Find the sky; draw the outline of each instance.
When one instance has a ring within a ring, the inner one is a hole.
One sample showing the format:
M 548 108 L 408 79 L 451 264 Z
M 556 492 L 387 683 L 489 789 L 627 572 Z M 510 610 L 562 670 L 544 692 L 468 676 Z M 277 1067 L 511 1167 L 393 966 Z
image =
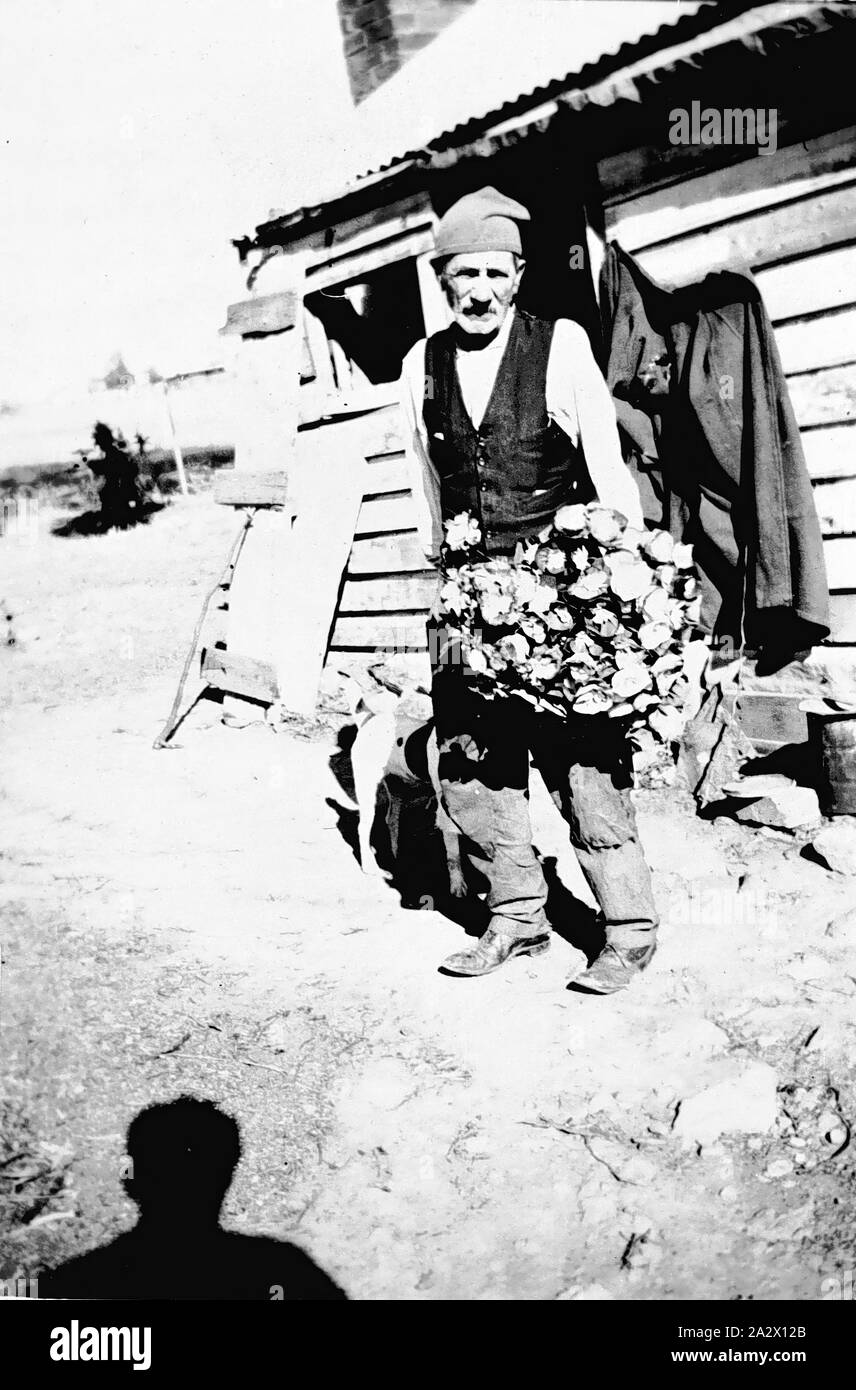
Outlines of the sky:
M 334 0 L 0 0 L 0 402 L 29 400 L 75 391 L 106 371 L 112 354 L 120 350 L 134 372 L 152 365 L 165 374 L 202 368 L 223 358 L 218 332 L 227 304 L 245 295 L 242 271 L 230 239 L 250 232 L 272 209 L 298 205 L 309 178 L 343 160 L 353 114 Z

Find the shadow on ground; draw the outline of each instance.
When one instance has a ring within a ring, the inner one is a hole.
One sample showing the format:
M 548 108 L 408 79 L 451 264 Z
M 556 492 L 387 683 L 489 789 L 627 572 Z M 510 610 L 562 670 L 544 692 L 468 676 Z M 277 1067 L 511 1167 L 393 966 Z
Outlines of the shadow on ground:
M 51 534 L 61 538 L 71 538 L 105 534 L 111 530 L 128 530 L 140 525 L 147 525 L 154 514 L 165 510 L 167 503 L 145 502 L 141 508 L 137 508 L 127 521 L 122 523 L 106 521 L 100 510 L 89 510 L 78 514 L 52 527 Z
M 383 810 L 384 791 L 371 811 L 373 818 L 372 847 L 390 888 L 398 893 L 403 909 L 434 909 L 476 938 L 484 934 L 491 916 L 479 895 L 487 890 L 487 882 L 464 854 L 464 867 L 468 890 L 466 898 L 453 898 L 450 893 L 442 838 L 434 824 L 434 797 L 416 796 L 405 801 L 401 815 L 398 859 L 393 860 Z M 585 954 L 590 965 L 603 946 L 603 934 L 595 911 L 569 891 L 558 875 L 556 857 L 547 855 L 541 860 L 548 891 L 546 913 L 554 933 Z M 355 796 L 350 750 L 356 734 L 356 726 L 346 725 L 339 732 L 337 749 L 329 760 L 330 768 L 349 801 L 354 802 Z M 359 863 L 358 832 L 360 812 L 329 797 L 326 804 L 338 815 L 336 828 Z
M 346 1295 L 301 1249 L 287 1242 L 226 1231 L 219 1224 L 220 1211 L 242 1152 L 238 1123 L 210 1101 L 183 1096 L 168 1104 L 154 1105 L 140 1112 L 130 1125 L 127 1138 L 128 1163 L 124 1179 L 125 1189 L 140 1210 L 138 1225 L 109 1243 L 38 1276 L 41 1297 L 74 1299 L 328 1301 L 346 1299 Z

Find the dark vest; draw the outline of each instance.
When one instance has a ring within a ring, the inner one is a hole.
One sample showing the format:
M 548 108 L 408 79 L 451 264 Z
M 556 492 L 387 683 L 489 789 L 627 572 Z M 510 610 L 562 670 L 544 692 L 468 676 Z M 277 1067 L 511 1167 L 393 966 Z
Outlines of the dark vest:
M 424 418 L 430 457 L 440 479 L 443 520 L 467 511 L 480 521 L 487 554 L 511 553 L 517 541 L 535 534 L 551 521 L 557 509 L 568 501 L 590 501 L 595 494 L 580 450 L 548 415 L 546 404 L 546 374 L 554 324 L 515 310 L 513 322 L 481 426 L 476 430 L 465 408 L 455 365 L 454 329 L 446 329 L 431 336 L 426 343 Z

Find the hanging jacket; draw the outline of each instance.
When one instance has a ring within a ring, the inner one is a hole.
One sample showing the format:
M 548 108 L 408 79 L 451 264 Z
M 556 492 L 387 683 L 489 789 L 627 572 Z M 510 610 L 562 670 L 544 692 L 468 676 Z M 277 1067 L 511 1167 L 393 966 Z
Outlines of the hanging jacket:
M 626 457 L 637 478 L 647 520 L 693 544 L 703 590 L 702 623 L 710 632 L 759 651 L 778 664 L 828 635 L 828 592 L 821 533 L 801 444 L 772 329 L 757 287 L 750 276 L 728 272 L 709 275 L 699 283 L 669 291 L 655 284 L 615 242 L 608 246 L 599 282 L 607 380 L 615 402 Z

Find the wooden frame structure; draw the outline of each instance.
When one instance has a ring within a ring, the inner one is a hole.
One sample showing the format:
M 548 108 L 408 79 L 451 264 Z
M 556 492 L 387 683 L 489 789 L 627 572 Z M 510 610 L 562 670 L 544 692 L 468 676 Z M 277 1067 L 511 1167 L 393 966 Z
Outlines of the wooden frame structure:
M 436 217 L 462 190 L 495 182 L 534 207 L 540 262 L 549 268 L 531 293 L 550 294 L 550 279 L 572 293 L 559 265 L 570 245 L 587 244 L 584 278 L 590 296 L 605 238 L 616 239 L 664 284 L 696 280 L 712 269 L 744 264 L 754 271 L 773 321 L 815 489 L 832 595 L 833 633 L 822 653 L 827 686 L 856 687 L 856 128 L 849 113 L 847 77 L 856 54 L 856 24 L 837 24 L 829 8 L 797 1 L 758 6 L 691 41 L 628 62 L 590 89 L 569 84 L 550 100 L 461 135 L 359 183 L 324 205 L 263 222 L 243 248 L 253 297 L 230 312 L 227 327 L 238 335 L 254 415 L 236 453 L 236 469 L 284 468 L 306 482 L 294 527 L 315 498 L 316 530 L 319 600 L 303 625 L 284 620 L 306 582 L 293 538 L 288 559 L 282 518 L 253 540 L 230 619 L 229 649 L 273 662 L 281 699 L 293 708 L 310 709 L 323 657 L 340 667 L 368 663 L 389 648 L 424 663 L 424 619 L 437 583 L 417 543 L 394 380 L 371 380 L 322 319 L 320 295 L 370 299 L 383 278 L 407 266 L 425 334 L 445 324 L 445 309 L 430 263 Z M 775 104 L 779 123 L 776 150 L 668 144 L 670 107 L 717 96 L 737 105 Z M 287 296 L 289 324 L 276 320 L 276 294 Z M 813 106 L 804 96 L 811 84 L 826 100 Z M 328 466 L 336 475 L 326 493 L 321 475 Z

